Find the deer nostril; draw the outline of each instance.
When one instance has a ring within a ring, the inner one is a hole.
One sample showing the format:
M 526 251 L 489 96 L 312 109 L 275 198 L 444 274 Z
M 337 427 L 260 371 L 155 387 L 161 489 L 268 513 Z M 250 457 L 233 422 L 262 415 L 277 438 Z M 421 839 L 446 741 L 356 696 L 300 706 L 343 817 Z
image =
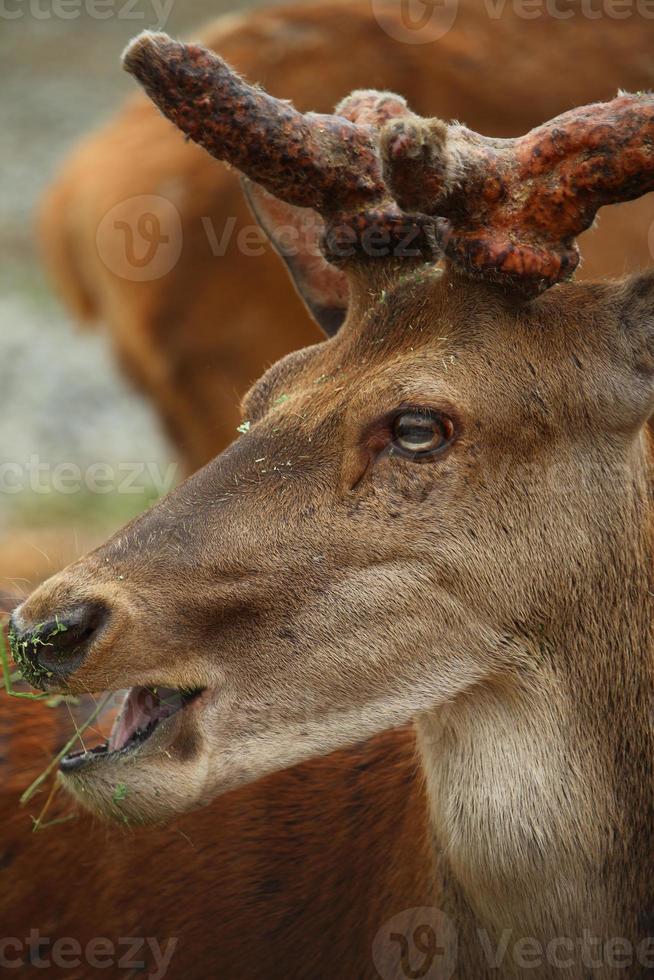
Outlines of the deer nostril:
M 95 602 L 78 606 L 42 623 L 28 625 L 16 614 L 11 618 L 9 634 L 13 657 L 25 678 L 36 687 L 43 687 L 51 677 L 64 677 L 78 668 L 85 658 L 91 644 L 107 621 L 109 614 L 107 608 Z

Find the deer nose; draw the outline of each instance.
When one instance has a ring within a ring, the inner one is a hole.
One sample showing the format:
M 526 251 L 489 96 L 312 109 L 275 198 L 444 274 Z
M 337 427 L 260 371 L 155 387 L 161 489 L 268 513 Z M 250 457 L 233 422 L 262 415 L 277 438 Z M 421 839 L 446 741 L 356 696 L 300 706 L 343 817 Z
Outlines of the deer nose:
M 11 617 L 9 625 L 9 635 L 13 658 L 25 678 L 35 686 L 42 687 L 50 677 L 63 678 L 79 668 L 84 660 L 94 640 L 105 623 L 109 614 L 107 608 L 97 603 L 81 604 L 39 624 L 29 624 L 24 621 L 19 608 Z

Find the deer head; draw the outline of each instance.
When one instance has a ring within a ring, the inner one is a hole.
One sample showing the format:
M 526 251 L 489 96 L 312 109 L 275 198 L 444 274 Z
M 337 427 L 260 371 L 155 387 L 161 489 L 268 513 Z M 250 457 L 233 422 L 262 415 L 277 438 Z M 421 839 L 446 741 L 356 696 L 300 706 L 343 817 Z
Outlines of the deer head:
M 647 273 L 619 283 L 579 284 L 569 280 L 579 259 L 574 237 L 590 225 L 599 206 L 635 197 L 654 186 L 654 97 L 639 94 L 569 112 L 517 140 L 490 140 L 457 125 L 417 118 L 398 95 L 356 92 L 332 116 L 304 115 L 240 79 L 218 56 L 147 33 L 129 46 L 124 61 L 164 113 L 190 137 L 246 174 L 248 196 L 329 339 L 275 363 L 243 400 L 243 434 L 220 456 L 102 546 L 41 586 L 13 615 L 13 646 L 25 673 L 38 687 L 86 692 L 131 687 L 108 746 L 63 760 L 62 779 L 87 806 L 111 814 L 116 784 L 127 787 L 118 810 L 130 819 L 161 819 L 278 769 L 449 707 L 473 704 L 482 691 L 508 703 L 521 690 L 538 704 L 579 664 L 555 641 L 581 608 L 599 630 L 609 612 L 598 614 L 591 596 L 608 592 L 607 573 L 619 581 L 625 552 L 643 552 L 649 460 L 645 427 L 654 402 L 653 277 Z

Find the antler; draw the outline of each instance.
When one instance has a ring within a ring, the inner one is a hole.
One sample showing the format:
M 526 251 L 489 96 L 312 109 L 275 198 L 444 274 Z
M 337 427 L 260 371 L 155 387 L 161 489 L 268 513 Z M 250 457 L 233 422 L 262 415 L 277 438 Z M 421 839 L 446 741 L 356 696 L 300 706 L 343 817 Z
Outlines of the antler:
M 633 199 L 654 188 L 654 97 L 623 95 L 610 102 L 572 110 L 517 139 L 502 140 L 483 137 L 461 126 L 415 116 L 401 97 L 388 93 L 358 92 L 341 103 L 334 115 L 304 114 L 241 79 L 221 58 L 199 46 L 179 44 L 162 34 L 145 33 L 128 46 L 123 62 L 166 116 L 213 155 L 227 161 L 288 204 L 315 209 L 325 220 L 325 255 L 336 263 L 357 252 L 372 255 L 417 255 L 431 262 L 443 253 L 467 270 L 510 283 L 530 296 L 572 275 L 580 259 L 574 237 L 589 227 L 601 205 Z
M 600 206 L 634 199 L 654 189 L 654 99 L 653 95 L 623 95 L 607 103 L 600 103 L 568 111 L 519 138 L 502 140 L 483 137 L 459 125 L 448 126 L 446 139 L 433 128 L 434 120 L 397 120 L 386 127 L 381 136 L 386 180 L 400 208 L 447 216 L 450 228 L 446 254 L 471 271 L 513 279 L 543 289 L 571 275 L 580 260 L 574 237 L 590 227 Z
M 180 129 L 218 159 L 225 160 L 288 204 L 313 208 L 327 219 L 325 245 L 327 257 L 337 262 L 359 250 L 374 252 L 387 246 L 436 260 L 441 252 L 435 234 L 438 222 L 423 215 L 408 216 L 399 209 L 385 184 L 378 147 L 379 130 L 388 120 L 410 114 L 404 99 L 391 93 L 365 92 L 352 94 L 333 115 L 297 112 L 292 105 L 248 84 L 218 56 L 199 45 L 187 45 L 171 40 L 167 35 L 144 32 L 127 47 L 123 60 L 125 68 L 139 80 L 154 103 Z

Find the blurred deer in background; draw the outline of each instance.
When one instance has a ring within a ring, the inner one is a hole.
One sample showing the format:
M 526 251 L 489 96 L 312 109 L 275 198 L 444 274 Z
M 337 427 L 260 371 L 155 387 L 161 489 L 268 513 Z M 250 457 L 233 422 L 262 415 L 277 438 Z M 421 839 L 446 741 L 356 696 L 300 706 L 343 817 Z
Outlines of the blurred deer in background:
M 45 203 L 41 228 L 45 257 L 61 295 L 79 319 L 101 319 L 107 327 L 122 366 L 152 400 L 190 470 L 202 465 L 234 438 L 239 397 L 271 362 L 319 337 L 290 284 L 279 275 L 277 259 L 269 249 L 259 256 L 256 241 L 239 239 L 252 224 L 233 172 L 217 166 L 196 146 L 183 142 L 144 98 L 136 98 L 101 133 L 91 136 L 65 164 Z M 619 88 L 635 91 L 654 87 L 654 21 L 638 16 L 588 18 L 579 3 L 566 4 L 563 17 L 545 4 L 538 19 L 521 17 L 520 5 L 507 3 L 490 12 L 487 4 L 461 0 L 452 21 L 452 4 L 444 4 L 445 31 L 430 44 L 404 43 L 400 3 L 343 2 L 332 2 L 271 7 L 218 21 L 204 32 L 204 41 L 249 77 L 259 79 L 272 94 L 293 99 L 298 108 L 328 112 L 348 91 L 368 85 L 400 91 L 417 112 L 461 119 L 474 128 L 498 136 L 514 136 L 572 106 L 613 97 Z M 585 238 L 583 276 L 616 275 L 649 263 L 648 230 L 654 218 L 654 207 L 649 200 L 605 214 L 600 228 Z M 176 235 L 165 217 L 180 213 L 181 254 L 173 269 L 150 280 L 134 281 L 134 269 L 125 261 L 125 234 L 154 209 L 153 196 L 163 201 L 160 220 L 168 235 Z
M 310 893 L 327 891 L 326 920 L 290 893 L 281 903 L 286 917 L 267 930 L 266 892 L 248 954 L 235 966 L 233 924 L 214 923 L 215 969 L 228 976 L 270 977 L 272 964 L 290 976 L 406 977 L 396 945 L 370 946 L 387 915 L 428 903 L 448 914 L 433 976 L 520 977 L 519 942 L 566 943 L 564 959 L 557 946 L 556 976 L 580 977 L 588 967 L 582 937 L 597 936 L 593 976 L 622 976 L 625 960 L 611 952 L 613 940 L 630 944 L 629 976 L 651 976 L 653 806 L 651 448 L 647 425 L 654 403 L 654 275 L 645 272 L 617 282 L 571 282 L 579 257 L 575 240 L 603 205 L 636 198 L 654 188 L 654 96 L 637 94 L 571 111 L 517 139 L 500 140 L 414 114 L 400 96 L 370 91 L 353 93 L 332 116 L 300 112 L 247 83 L 208 50 L 146 33 L 129 47 L 124 61 L 160 109 L 197 143 L 247 174 L 249 200 L 330 339 L 282 359 L 244 399 L 244 434 L 233 446 L 99 549 L 40 587 L 13 615 L 13 654 L 36 687 L 74 692 L 131 686 L 108 742 L 64 759 L 61 779 L 94 812 L 136 822 L 166 819 L 278 771 L 414 721 L 426 799 L 410 798 L 420 859 L 406 837 L 406 792 L 392 776 L 406 734 L 391 735 L 365 780 L 390 790 L 378 812 L 354 775 L 342 807 L 367 814 L 357 847 L 362 887 L 352 888 L 351 867 L 322 884 L 333 865 L 328 855 L 306 846 L 312 815 L 301 787 L 295 831 L 261 865 L 278 890 L 278 869 L 312 855 Z M 262 891 L 244 860 L 238 885 L 223 872 L 221 848 L 214 858 L 219 887 L 244 903 L 232 912 L 245 931 Z M 376 862 L 376 818 L 399 806 L 398 840 L 389 826 L 387 867 Z M 266 822 L 245 806 L 238 817 L 244 842 L 267 837 Z M 280 216 L 299 230 L 294 251 L 279 241 Z M 529 963 L 533 977 L 552 977 L 552 957 Z

